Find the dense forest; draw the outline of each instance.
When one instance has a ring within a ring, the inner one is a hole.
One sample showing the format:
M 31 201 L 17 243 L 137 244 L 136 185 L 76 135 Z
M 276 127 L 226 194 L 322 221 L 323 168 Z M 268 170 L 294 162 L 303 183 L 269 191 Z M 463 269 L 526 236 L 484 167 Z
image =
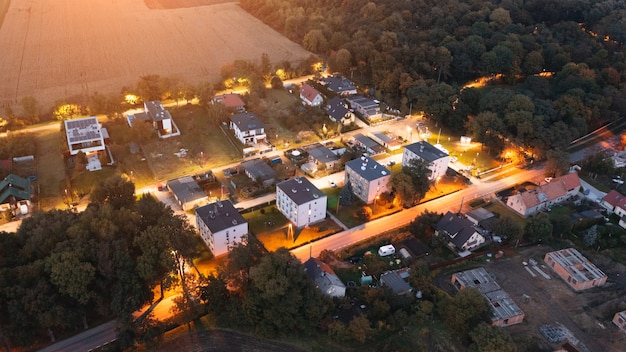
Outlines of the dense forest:
M 429 118 L 446 126 L 469 134 L 497 153 L 510 143 L 531 151 L 535 156 L 544 157 L 552 149 L 563 150 L 573 139 L 622 116 L 626 110 L 625 77 L 626 1 L 558 0 L 479 0 L 469 1 L 447 0 L 345 0 L 341 1 L 267 0 L 241 0 L 242 7 L 291 39 L 324 58 L 332 71 L 342 73 L 356 81 L 368 93 L 400 107 L 405 111 L 424 111 Z M 476 89 L 467 84 L 481 78 L 491 79 L 498 83 L 483 89 Z

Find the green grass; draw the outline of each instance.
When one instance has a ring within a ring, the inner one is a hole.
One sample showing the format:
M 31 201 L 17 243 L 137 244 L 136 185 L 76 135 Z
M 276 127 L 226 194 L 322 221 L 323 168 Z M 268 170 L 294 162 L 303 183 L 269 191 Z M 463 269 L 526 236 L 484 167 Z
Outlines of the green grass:
M 510 218 L 513 222 L 518 224 L 522 230 L 523 228 L 524 230 L 527 220 L 521 217 L 508 208 L 504 205 L 499 202 L 495 201 L 483 207 L 486 209 L 500 217 L 506 217 Z
M 36 157 L 38 176 L 38 180 L 32 184 L 40 191 L 40 205 L 42 209 L 49 209 L 63 204 L 63 190 L 68 187 L 66 180 L 65 166 L 61 151 L 65 149 L 64 134 L 56 131 L 44 131 L 36 133 L 37 154 Z

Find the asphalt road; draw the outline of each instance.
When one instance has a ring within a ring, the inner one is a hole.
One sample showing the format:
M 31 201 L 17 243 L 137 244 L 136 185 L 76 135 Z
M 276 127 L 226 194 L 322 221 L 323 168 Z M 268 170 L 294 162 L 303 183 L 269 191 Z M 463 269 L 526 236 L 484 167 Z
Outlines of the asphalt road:
M 72 337 L 59 342 L 38 351 L 41 352 L 65 352 L 86 351 L 90 351 L 104 345 L 116 340 L 115 321 L 111 321 L 91 329 Z

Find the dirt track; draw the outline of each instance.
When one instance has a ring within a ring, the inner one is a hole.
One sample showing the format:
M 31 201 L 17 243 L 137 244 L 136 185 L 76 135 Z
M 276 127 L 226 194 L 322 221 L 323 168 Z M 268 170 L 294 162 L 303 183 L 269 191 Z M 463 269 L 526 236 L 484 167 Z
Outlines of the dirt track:
M 79 94 L 118 92 L 124 86 L 134 85 L 140 76 L 150 74 L 180 78 L 192 83 L 217 80 L 222 66 L 238 59 L 253 61 L 259 61 L 263 53 L 267 53 L 271 61 L 296 60 L 307 57 L 309 53 L 245 12 L 234 2 L 211 5 L 170 9 L 149 9 L 143 1 L 110 0 L 106 1 L 58 0 L 13 0 L 0 30 L 0 47 L 3 53 L 0 57 L 0 108 L 8 104 L 19 105 L 23 96 L 34 96 L 44 106 L 48 107 L 56 100 Z M 179 1 L 171 3 L 188 6 L 207 3 L 207 1 Z M 148 0 L 157 8 L 162 1 Z

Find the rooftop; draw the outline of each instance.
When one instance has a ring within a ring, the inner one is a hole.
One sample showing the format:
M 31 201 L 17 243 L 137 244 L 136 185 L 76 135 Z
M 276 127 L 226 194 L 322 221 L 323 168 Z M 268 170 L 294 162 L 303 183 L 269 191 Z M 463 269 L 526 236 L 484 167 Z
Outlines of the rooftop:
M 569 274 L 579 282 L 583 282 L 590 281 L 602 278 L 607 275 L 604 273 L 586 258 L 577 250 L 573 248 L 564 249 L 547 253 L 545 257 L 550 257 L 555 262 L 565 269 Z
M 157 121 L 166 120 L 171 118 L 169 111 L 164 108 L 160 101 L 150 101 L 145 103 L 145 106 L 147 114 L 152 120 Z
M 286 194 L 292 201 L 298 205 L 304 204 L 317 199 L 326 199 L 326 195 L 316 187 L 305 177 L 297 177 L 283 181 L 277 184 L 276 187 Z
M 377 179 L 391 175 L 390 171 L 385 167 L 374 160 L 370 158 L 364 156 L 350 161 L 345 164 L 346 170 L 351 169 L 357 174 L 369 181 L 377 180 Z
M 340 75 L 332 75 L 334 76 L 325 77 L 320 80 L 320 83 L 326 86 L 329 90 L 338 93 L 342 93 L 340 92 L 355 90 L 356 88 L 352 82 L 346 78 Z
M 196 208 L 195 212 L 197 217 L 201 218 L 204 223 L 212 233 L 215 233 L 247 222 L 235 208 L 230 200 L 222 200 Z
M 90 117 L 73 119 L 64 121 L 66 133 L 69 144 L 73 144 L 97 140 L 103 140 L 103 136 L 97 117 L 93 116 Z
M 403 279 L 397 271 L 389 271 L 381 274 L 380 279 L 382 285 L 389 287 L 395 294 L 400 295 L 407 294 L 411 292 L 412 290 L 411 286 Z
M 10 174 L 0 181 L 0 204 L 6 203 L 7 199 L 12 196 L 17 198 L 16 200 L 31 200 L 31 187 L 29 179 L 19 177 L 18 175 Z
M 276 175 L 275 171 L 264 161 L 261 159 L 254 159 L 246 161 L 241 163 L 246 172 L 250 174 L 250 177 L 255 180 L 260 179 L 264 181 L 274 179 Z
M 526 192 L 519 193 L 520 197 L 527 208 L 533 207 L 542 203 L 553 200 L 566 195 L 571 190 L 580 186 L 580 181 L 577 173 L 572 173 L 553 179 L 550 183 L 544 184 Z
M 357 141 L 357 142 L 370 149 L 377 153 L 381 153 L 385 151 L 385 148 L 372 139 L 360 133 L 357 134 L 352 137 Z
M 184 203 L 193 202 L 193 201 L 207 197 L 206 193 L 205 193 L 191 176 L 184 176 L 179 178 L 166 181 L 169 189 L 173 192 L 178 200 Z
M 416 155 L 420 158 L 428 162 L 433 162 L 437 160 L 448 156 L 448 154 L 437 148 L 432 145 L 426 141 L 421 141 L 405 146 L 405 149 L 411 152 Z
M 264 128 L 264 123 L 254 114 L 249 112 L 240 113 L 236 114 L 230 116 L 230 121 L 235 125 L 236 125 L 239 130 L 243 132 L 248 131 Z
M 217 102 L 223 104 L 225 107 L 230 108 L 237 108 L 245 106 L 245 104 L 239 94 L 231 93 L 227 94 L 217 95 L 212 99 Z
M 320 92 L 312 86 L 307 83 L 303 83 L 300 90 L 300 95 L 306 99 L 307 101 L 312 102 L 319 94 L 320 96 Z
M 324 107 L 325 112 L 336 120 L 344 118 L 349 111 L 346 107 L 342 99 L 338 97 L 334 97 L 330 99 Z
M 312 146 L 306 149 L 309 155 L 321 163 L 333 162 L 341 159 L 328 148 L 318 143 L 317 143 Z

